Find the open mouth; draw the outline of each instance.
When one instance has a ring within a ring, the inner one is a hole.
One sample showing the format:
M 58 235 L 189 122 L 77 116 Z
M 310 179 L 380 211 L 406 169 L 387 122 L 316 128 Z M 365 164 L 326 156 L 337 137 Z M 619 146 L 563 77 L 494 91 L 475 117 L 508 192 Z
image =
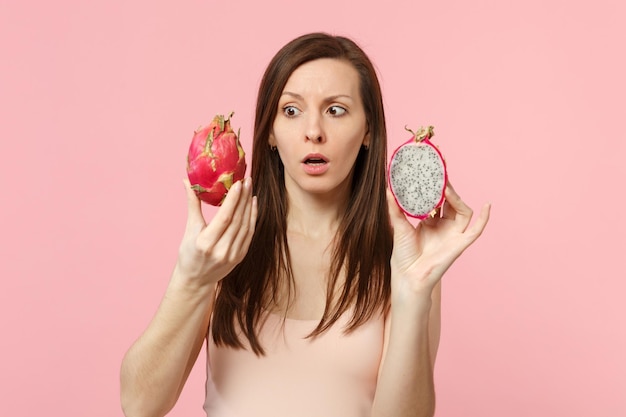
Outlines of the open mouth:
M 305 172 L 310 175 L 321 175 L 325 173 L 328 169 L 329 165 L 329 161 L 324 155 L 316 153 L 312 153 L 305 156 L 301 161 Z
M 326 164 L 328 161 L 326 157 L 324 155 L 316 153 L 312 153 L 307 155 L 306 156 L 301 162 L 309 166 L 317 166 Z
M 308 158 L 304 160 L 304 163 L 308 165 L 321 165 L 326 163 L 326 161 L 324 159 L 320 158 Z

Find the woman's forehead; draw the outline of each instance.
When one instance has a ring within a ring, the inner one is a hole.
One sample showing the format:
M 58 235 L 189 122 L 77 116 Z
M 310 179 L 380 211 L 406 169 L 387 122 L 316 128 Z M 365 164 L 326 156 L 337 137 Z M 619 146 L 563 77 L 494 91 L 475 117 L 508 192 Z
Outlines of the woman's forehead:
M 305 63 L 295 69 L 289 78 L 283 90 L 283 94 L 287 93 L 295 96 L 316 95 L 338 96 L 343 95 L 353 97 L 358 94 L 359 88 L 359 75 L 355 68 L 348 62 L 344 60 L 329 58 L 322 58 Z

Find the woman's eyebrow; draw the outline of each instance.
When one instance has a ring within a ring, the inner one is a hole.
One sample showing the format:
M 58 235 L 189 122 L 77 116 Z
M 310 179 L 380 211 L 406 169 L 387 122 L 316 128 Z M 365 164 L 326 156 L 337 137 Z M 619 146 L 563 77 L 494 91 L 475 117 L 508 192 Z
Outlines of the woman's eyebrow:
M 288 95 L 294 98 L 301 100 L 304 98 L 300 95 L 299 94 L 287 91 L 285 91 L 281 94 L 284 96 L 284 95 Z
M 327 102 L 331 102 L 336 100 L 337 99 L 342 98 L 346 98 L 352 100 L 353 100 L 352 96 L 351 96 L 347 94 L 336 94 L 338 95 L 333 95 L 325 98 L 324 101 Z M 299 94 L 292 92 L 288 91 L 284 91 L 281 95 L 287 95 L 299 100 L 303 100 L 304 98 Z
M 326 97 L 326 101 L 334 101 L 340 98 L 346 98 L 350 100 L 353 100 L 352 96 L 351 96 L 347 94 L 337 94 L 339 95 L 334 95 L 327 98 Z

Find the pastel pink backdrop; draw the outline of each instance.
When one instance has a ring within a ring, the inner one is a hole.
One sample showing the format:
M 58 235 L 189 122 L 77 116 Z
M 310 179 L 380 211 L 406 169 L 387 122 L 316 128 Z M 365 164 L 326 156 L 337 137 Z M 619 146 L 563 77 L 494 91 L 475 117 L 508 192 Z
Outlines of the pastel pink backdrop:
M 626 318 L 624 258 L 626 228 L 623 211 L 626 98 L 623 24 L 626 12 L 623 2 L 602 0 L 592 2 L 540 1 L 356 2 L 202 1 L 175 2 L 62 0 L 53 2 L 5 1 L 0 2 L 0 184 L 1 196 L 0 385 L 2 416 L 120 416 L 118 370 L 123 353 L 149 321 L 168 281 L 185 221 L 184 160 L 192 131 L 216 114 L 237 110 L 232 123 L 240 127 L 243 143 L 249 150 L 255 94 L 264 67 L 280 46 L 297 35 L 318 30 L 351 36 L 368 52 L 380 71 L 392 148 L 408 138 L 403 126 L 436 125 L 436 142 L 447 156 L 452 182 L 469 204 L 478 209 L 485 201 L 493 202 L 493 217 L 482 239 L 464 255 L 445 277 L 442 341 L 436 371 L 439 416 L 626 416 Z M 202 355 L 172 416 L 203 416 L 204 362 Z

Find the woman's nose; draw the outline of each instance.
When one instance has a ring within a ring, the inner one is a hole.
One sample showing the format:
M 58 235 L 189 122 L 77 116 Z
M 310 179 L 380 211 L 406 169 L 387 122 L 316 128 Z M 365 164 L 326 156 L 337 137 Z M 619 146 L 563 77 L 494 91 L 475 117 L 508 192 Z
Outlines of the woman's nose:
M 306 137 L 307 140 L 316 143 L 321 143 L 324 141 L 324 137 L 322 125 L 320 117 L 315 115 L 310 117 L 307 124 Z

